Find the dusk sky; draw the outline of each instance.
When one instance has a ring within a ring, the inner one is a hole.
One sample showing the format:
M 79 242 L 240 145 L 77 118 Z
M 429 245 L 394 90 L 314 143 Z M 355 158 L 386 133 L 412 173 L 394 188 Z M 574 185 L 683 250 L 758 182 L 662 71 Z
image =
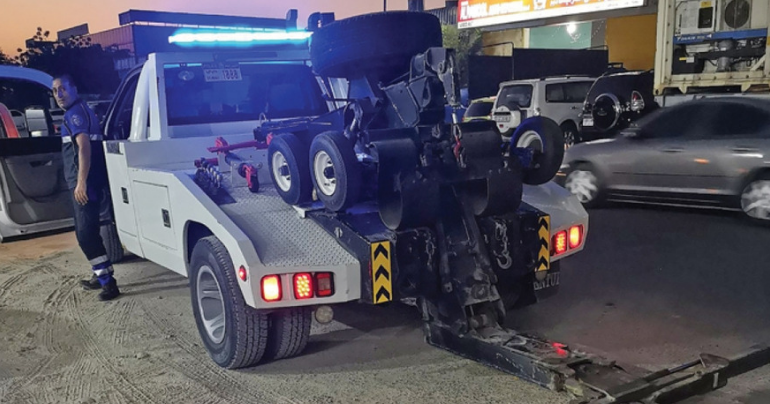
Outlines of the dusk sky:
M 383 0 L 218 0 L 212 1 L 166 0 L 39 0 L 23 2 L 15 2 L 16 6 L 9 6 L 12 0 L 0 0 L 4 4 L 3 11 L 0 15 L 0 47 L 6 54 L 15 55 L 17 48 L 23 48 L 25 40 L 33 36 L 38 26 L 51 32 L 51 37 L 55 38 L 55 32 L 88 22 L 91 33 L 118 27 L 118 14 L 131 9 L 250 16 L 283 18 L 289 9 L 294 8 L 299 10 L 299 25 L 305 27 L 308 15 L 315 11 L 335 12 L 338 19 L 363 13 L 381 11 L 383 6 Z M 387 0 L 389 10 L 406 9 L 408 0 Z M 429 9 L 444 6 L 444 0 L 425 0 L 425 7 Z

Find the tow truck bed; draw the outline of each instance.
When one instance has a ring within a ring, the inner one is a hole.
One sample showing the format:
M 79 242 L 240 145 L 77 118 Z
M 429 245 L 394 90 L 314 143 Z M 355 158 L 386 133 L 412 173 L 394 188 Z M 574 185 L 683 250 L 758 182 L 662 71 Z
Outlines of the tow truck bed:
M 358 264 L 357 260 L 343 248 L 323 229 L 312 220 L 301 218 L 299 212 L 282 200 L 273 186 L 262 185 L 259 193 L 253 194 L 245 187 L 232 187 L 226 179 L 223 187 L 235 201 L 231 203 L 220 204 L 220 208 L 245 232 L 252 241 L 263 265 L 271 267 L 316 267 L 337 266 L 343 264 Z

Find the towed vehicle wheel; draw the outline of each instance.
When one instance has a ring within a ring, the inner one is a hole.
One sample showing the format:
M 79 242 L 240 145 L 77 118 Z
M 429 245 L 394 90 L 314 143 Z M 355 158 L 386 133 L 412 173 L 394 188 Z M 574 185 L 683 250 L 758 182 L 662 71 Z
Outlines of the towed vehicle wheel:
M 268 148 L 268 163 L 272 180 L 278 193 L 287 204 L 298 205 L 310 201 L 312 193 L 312 185 L 310 177 L 310 171 L 307 160 L 308 150 L 295 135 L 286 133 L 279 135 L 272 139 Z
M 341 211 L 348 208 L 358 201 L 362 180 L 361 171 L 355 153 L 352 142 L 339 132 L 328 131 L 318 135 L 312 142 L 310 152 L 310 164 L 312 168 L 312 178 L 318 197 L 327 209 L 334 211 Z
M 599 205 L 601 198 L 601 186 L 598 178 L 588 165 L 580 165 L 568 174 L 565 183 L 565 188 L 574 195 L 575 195 L 582 204 L 587 207 L 593 207 Z
M 759 223 L 770 224 L 770 175 L 766 175 L 751 182 L 744 190 L 741 196 L 741 207 L 743 212 L 751 219 Z

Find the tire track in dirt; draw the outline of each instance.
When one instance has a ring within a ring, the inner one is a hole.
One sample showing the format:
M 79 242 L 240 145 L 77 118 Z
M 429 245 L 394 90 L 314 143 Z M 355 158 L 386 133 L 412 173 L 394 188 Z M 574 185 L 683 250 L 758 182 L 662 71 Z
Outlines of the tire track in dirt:
M 149 319 L 153 326 L 165 335 L 171 335 L 174 345 L 186 353 L 186 359 L 179 358 L 163 363 L 167 366 L 172 366 L 178 371 L 189 378 L 199 383 L 223 399 L 235 402 L 257 402 L 261 403 L 274 402 L 297 404 L 298 402 L 282 395 L 255 388 L 250 388 L 251 384 L 244 382 L 233 377 L 230 370 L 223 369 L 211 361 L 208 356 L 202 358 L 200 349 L 192 342 L 183 337 L 179 337 L 179 332 L 168 323 L 157 316 L 155 312 L 140 302 L 139 306 L 144 313 L 143 318 Z
M 123 299 L 116 302 L 116 307 L 111 308 L 107 317 L 107 322 L 114 329 L 114 333 L 111 342 L 113 344 L 121 346 L 127 342 L 129 337 L 129 328 L 128 323 L 136 306 L 136 300 L 131 300 Z
M 45 371 L 51 369 L 54 362 L 60 359 L 61 353 L 67 349 L 67 345 L 62 345 L 56 335 L 60 333 L 59 328 L 63 323 L 60 318 L 61 314 L 61 307 L 72 293 L 76 282 L 66 281 L 53 290 L 44 300 L 43 309 L 35 323 L 34 327 L 27 332 L 25 338 L 30 340 L 30 345 L 36 348 L 43 347 L 47 350 L 45 359 L 41 360 L 27 375 L 15 378 L 8 386 L 2 397 L 11 397 L 15 394 L 19 396 L 18 400 L 24 400 L 25 396 L 29 396 L 25 401 L 33 402 L 37 401 L 26 391 L 27 387 L 39 381 Z M 13 284 L 19 284 L 25 277 L 35 271 L 39 271 L 47 273 L 53 273 L 54 268 L 49 264 L 44 263 L 21 273 Z M 24 333 L 25 330 L 19 330 L 19 334 Z
M 90 353 L 98 361 L 102 368 L 106 369 L 107 373 L 100 373 L 97 377 L 108 379 L 112 391 L 116 391 L 127 401 L 131 403 L 139 403 L 143 404 L 152 403 L 159 404 L 144 392 L 141 388 L 133 383 L 124 375 L 120 371 L 110 360 L 105 353 L 101 345 L 89 330 L 84 319 L 84 311 L 78 295 L 74 294 L 72 299 L 68 301 L 67 310 L 72 316 L 83 337 L 85 344 L 86 352 Z M 99 380 L 88 379 L 81 381 L 86 384 L 83 389 L 90 388 L 92 383 L 99 383 Z
M 29 269 L 23 270 L 19 273 L 11 276 L 0 285 L 0 305 L 5 301 L 3 299 L 8 292 L 11 288 L 13 286 L 18 283 L 23 279 L 24 279 L 27 274 L 33 270 Z

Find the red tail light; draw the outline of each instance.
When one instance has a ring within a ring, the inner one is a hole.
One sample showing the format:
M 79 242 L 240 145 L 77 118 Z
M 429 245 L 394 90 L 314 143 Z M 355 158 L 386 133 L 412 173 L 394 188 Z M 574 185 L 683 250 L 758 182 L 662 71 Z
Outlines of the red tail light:
M 313 279 L 311 274 L 307 273 L 294 274 L 294 294 L 296 299 L 308 299 L 313 297 Z
M 637 91 L 633 91 L 631 97 L 630 107 L 631 111 L 635 112 L 639 112 L 645 108 L 645 104 L 642 94 Z
M 270 275 L 263 278 L 261 282 L 262 296 L 265 301 L 269 302 L 273 302 L 278 301 L 282 299 L 282 294 L 280 278 L 278 275 Z
M 583 228 L 581 225 L 577 225 L 570 228 L 569 233 L 569 248 L 572 249 L 578 248 L 582 244 L 583 238 Z
M 568 235 L 566 231 L 562 231 L 558 233 L 553 237 L 553 249 L 554 255 L 558 255 L 562 254 L 566 252 L 568 248 L 568 240 L 567 242 Z
M 248 274 L 246 268 L 243 266 L 241 266 L 238 270 L 237 274 L 238 274 L 239 279 L 244 282 L 247 281 L 248 278 Z
M 333 278 L 331 273 L 317 273 L 315 277 L 316 283 L 316 295 L 319 297 L 328 297 L 334 295 L 334 289 Z

